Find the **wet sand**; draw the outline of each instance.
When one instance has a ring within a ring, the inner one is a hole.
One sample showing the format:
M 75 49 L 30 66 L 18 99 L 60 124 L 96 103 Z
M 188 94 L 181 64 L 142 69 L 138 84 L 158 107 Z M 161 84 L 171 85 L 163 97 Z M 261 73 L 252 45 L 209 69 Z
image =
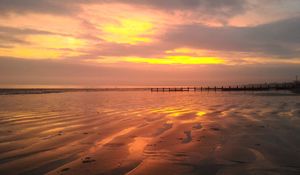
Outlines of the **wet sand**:
M 257 175 L 300 175 L 300 96 L 295 96 L 288 94 L 277 95 L 257 93 L 188 92 L 168 93 L 134 92 L 107 92 L 78 92 L 53 94 L 6 95 L 0 97 L 0 174 L 20 174 L 24 175 L 44 174 L 55 175 L 60 174 L 131 175 L 156 175 L 160 174 L 169 175 Z

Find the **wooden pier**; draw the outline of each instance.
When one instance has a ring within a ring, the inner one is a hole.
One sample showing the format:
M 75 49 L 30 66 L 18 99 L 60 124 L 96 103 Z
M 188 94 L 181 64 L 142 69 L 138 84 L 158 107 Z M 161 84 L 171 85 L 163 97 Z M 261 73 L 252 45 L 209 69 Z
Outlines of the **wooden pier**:
M 149 89 L 153 92 L 174 92 L 193 91 L 261 91 L 280 90 L 290 90 L 296 87 L 295 86 L 293 83 L 282 83 L 280 84 L 268 84 L 248 85 L 234 86 L 230 86 L 224 87 L 226 86 L 218 87 L 216 86 L 212 87 L 206 86 L 208 87 L 174 87 L 156 88 L 151 88 Z

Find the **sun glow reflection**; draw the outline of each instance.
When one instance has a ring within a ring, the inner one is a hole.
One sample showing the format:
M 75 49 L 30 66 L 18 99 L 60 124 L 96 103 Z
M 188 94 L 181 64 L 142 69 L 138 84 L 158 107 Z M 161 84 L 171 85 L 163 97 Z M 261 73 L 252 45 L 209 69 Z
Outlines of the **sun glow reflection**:
M 164 108 L 160 109 L 156 109 L 151 112 L 165 114 L 168 120 L 166 122 L 167 124 L 180 123 L 187 124 L 200 122 L 204 120 L 203 115 L 204 117 L 207 113 L 208 112 L 203 110 L 199 111 L 191 109 L 185 109 L 167 108 Z
M 201 117 L 207 114 L 207 112 L 203 111 L 199 111 L 199 113 L 198 111 L 196 115 L 200 117 Z

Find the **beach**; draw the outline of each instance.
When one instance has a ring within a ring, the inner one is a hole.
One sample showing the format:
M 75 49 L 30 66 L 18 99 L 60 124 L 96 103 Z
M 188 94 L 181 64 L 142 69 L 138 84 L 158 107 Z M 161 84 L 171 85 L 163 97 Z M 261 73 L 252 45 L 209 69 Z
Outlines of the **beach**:
M 287 92 L 162 92 L 136 91 L 100 91 L 98 92 L 77 92 L 34 94 L 0 95 L 0 174 L 11 175 L 17 174 L 28 175 L 43 174 L 54 175 L 58 174 L 125 175 L 227 175 L 300 175 L 300 96 L 294 95 Z

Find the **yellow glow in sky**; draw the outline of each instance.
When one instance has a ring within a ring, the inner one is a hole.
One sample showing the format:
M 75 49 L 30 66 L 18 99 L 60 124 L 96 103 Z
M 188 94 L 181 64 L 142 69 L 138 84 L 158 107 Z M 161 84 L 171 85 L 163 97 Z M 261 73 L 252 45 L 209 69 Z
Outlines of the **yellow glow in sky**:
M 151 42 L 151 39 L 148 35 L 153 33 L 152 28 L 153 30 L 153 24 L 147 21 L 138 20 L 132 19 L 121 19 L 118 24 L 107 24 L 102 27 L 102 31 L 106 34 L 103 37 L 106 41 L 118 43 L 137 44 L 135 43 L 146 42 Z
M 213 57 L 202 57 L 184 56 L 165 56 L 167 57 L 159 58 L 143 58 L 133 57 L 125 58 L 124 60 L 128 62 L 139 63 L 159 64 L 224 64 L 225 62 L 225 61 L 219 58 Z
M 34 59 L 41 59 L 46 57 L 47 58 L 56 58 L 60 56 L 60 54 L 59 52 L 55 50 L 31 48 L 32 47 L 16 47 L 14 48 L 1 48 L 0 50 L 0 54 L 1 56 L 16 57 Z
M 183 48 L 178 48 L 171 50 L 166 50 L 165 53 L 171 55 L 190 55 L 197 56 L 206 55 L 210 55 L 210 52 L 208 50 L 198 49 L 191 48 L 185 47 L 181 47 Z
M 29 42 L 40 47 L 45 48 L 64 49 L 62 48 L 70 49 L 74 49 L 81 48 L 85 46 L 86 46 L 86 42 L 80 39 L 74 38 L 75 37 L 70 37 L 55 35 L 31 35 L 27 38 L 28 42 Z
M 177 53 L 184 54 L 197 53 L 198 51 L 194 49 L 186 48 L 176 48 L 178 49 L 170 50 L 165 51 L 165 53 L 170 54 L 179 54 Z
M 34 59 L 53 59 L 70 57 L 82 55 L 83 54 L 75 49 L 86 47 L 86 42 L 80 39 L 70 37 L 55 35 L 29 35 L 25 40 L 30 44 L 24 43 L 26 44 L 17 44 L 12 47 L 4 48 L 0 48 L 0 56 L 4 56 L 21 58 Z

